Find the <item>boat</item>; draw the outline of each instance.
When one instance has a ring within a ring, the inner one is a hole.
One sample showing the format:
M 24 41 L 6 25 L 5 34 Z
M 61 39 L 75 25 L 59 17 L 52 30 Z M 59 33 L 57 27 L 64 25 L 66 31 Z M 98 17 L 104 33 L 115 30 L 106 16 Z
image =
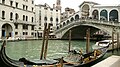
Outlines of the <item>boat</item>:
M 96 44 L 91 47 L 94 49 L 96 49 L 104 47 L 109 46 L 108 49 L 108 51 L 113 49 L 112 46 L 112 40 L 104 40 L 96 42 Z M 118 48 L 117 47 L 117 40 L 114 40 L 114 49 Z
M 34 61 L 28 60 L 25 58 L 20 58 L 19 60 L 15 60 L 10 58 L 7 56 L 5 48 L 6 48 L 6 41 L 4 40 L 1 46 L 0 55 L 0 65 L 2 65 L 2 67 L 24 67 L 24 65 L 39 65 L 42 66 L 40 67 L 45 66 L 49 65 L 48 66 L 50 65 L 54 65 L 58 63 L 58 61 L 52 60 L 44 60 Z
M 84 54 L 79 53 L 81 52 L 77 52 L 74 50 L 70 51 L 68 55 L 65 57 L 64 57 L 63 61 L 64 59 L 64 63 L 65 61 L 67 65 L 72 65 L 73 67 L 89 67 L 96 63 L 100 61 L 105 54 L 106 54 L 107 50 L 108 47 L 104 47 L 102 48 L 96 49 L 91 52 Z M 88 65 L 89 65 L 90 66 L 88 66 Z

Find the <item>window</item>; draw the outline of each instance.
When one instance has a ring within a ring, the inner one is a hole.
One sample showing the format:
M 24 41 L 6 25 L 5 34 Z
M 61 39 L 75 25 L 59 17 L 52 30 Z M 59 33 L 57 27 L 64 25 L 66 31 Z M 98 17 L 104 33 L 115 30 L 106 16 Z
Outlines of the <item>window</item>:
M 34 4 L 34 1 L 32 0 L 32 4 Z
M 32 6 L 32 13 L 34 9 Z
M 23 15 L 23 21 L 25 21 L 25 15 Z
M 25 10 L 25 5 L 23 5 L 23 10 Z
M 19 16 L 16 12 L 15 16 L 15 20 L 18 20 Z
M 34 35 L 34 32 L 32 32 L 31 35 Z
M 26 16 L 26 21 L 28 21 L 28 16 Z
M 15 24 L 15 29 L 18 29 L 18 24 Z
M 13 6 L 13 1 L 10 1 L 10 6 Z
M 5 4 L 5 0 L 2 0 L 2 4 Z
M 13 13 L 11 11 L 10 16 L 10 20 L 13 20 Z
M 18 8 L 18 3 L 16 1 L 16 8 Z
M 32 21 L 33 23 L 34 19 L 32 16 Z
M 24 24 L 23 27 L 23 29 L 28 29 L 28 25 Z
M 28 6 L 26 6 L 26 10 L 28 10 Z
M 32 24 L 31 29 L 32 30 L 34 30 L 34 26 Z
M 18 32 L 15 32 L 15 35 L 18 35 Z
M 2 19 L 5 19 L 5 11 L 2 11 Z
M 23 35 L 25 35 L 25 32 L 23 32 Z

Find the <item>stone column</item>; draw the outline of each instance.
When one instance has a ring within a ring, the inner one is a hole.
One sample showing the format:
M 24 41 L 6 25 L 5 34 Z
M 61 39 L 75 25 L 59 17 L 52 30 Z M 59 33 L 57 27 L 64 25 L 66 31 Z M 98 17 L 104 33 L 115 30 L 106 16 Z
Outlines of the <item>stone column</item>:
M 0 40 L 2 36 L 2 29 L 0 27 Z

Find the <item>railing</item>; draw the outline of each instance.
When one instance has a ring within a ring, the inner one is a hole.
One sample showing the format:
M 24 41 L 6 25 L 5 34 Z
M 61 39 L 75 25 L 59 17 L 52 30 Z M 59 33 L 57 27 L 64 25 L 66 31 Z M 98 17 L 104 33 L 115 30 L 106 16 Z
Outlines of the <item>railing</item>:
M 69 22 L 69 23 L 61 27 L 59 25 L 60 28 L 55 31 L 57 32 L 61 30 L 65 30 L 63 29 L 68 28 L 74 25 L 83 24 L 98 24 L 105 25 L 109 26 L 120 27 L 120 22 L 106 21 L 97 20 L 89 19 L 81 19 L 77 20 L 72 21 L 74 22 Z

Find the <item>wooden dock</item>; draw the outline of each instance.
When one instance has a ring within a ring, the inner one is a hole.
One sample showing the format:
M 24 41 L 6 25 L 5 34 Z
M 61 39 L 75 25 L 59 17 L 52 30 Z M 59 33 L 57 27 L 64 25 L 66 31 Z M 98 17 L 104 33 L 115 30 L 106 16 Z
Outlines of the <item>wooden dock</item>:
M 100 62 L 92 66 L 93 67 L 120 67 L 120 56 L 117 56 L 113 55 Z

